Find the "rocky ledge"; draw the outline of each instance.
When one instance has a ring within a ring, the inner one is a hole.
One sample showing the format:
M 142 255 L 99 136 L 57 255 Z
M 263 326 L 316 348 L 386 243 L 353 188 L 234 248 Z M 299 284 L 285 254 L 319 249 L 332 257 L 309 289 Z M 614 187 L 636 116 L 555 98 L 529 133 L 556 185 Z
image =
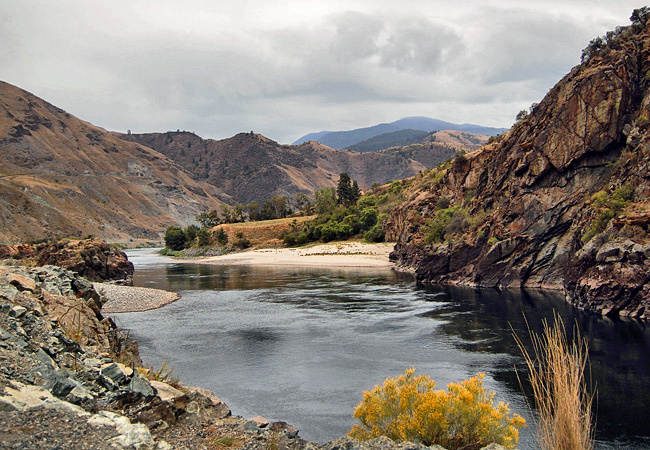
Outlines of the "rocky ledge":
M 28 449 L 110 449 L 121 448 L 144 449 L 214 449 L 218 448 L 343 450 L 390 449 L 425 449 L 422 445 L 411 443 L 396 443 L 384 437 L 362 443 L 346 436 L 323 445 L 308 442 L 300 438 L 296 429 L 283 422 L 269 422 L 260 417 L 248 419 L 231 415 L 229 407 L 207 390 L 183 385 L 162 372 L 143 368 L 136 342 L 101 313 L 104 300 L 87 280 L 66 269 L 54 266 L 31 268 L 0 265 L 0 447 Z
M 75 272 L 81 276 L 94 281 L 109 282 L 117 284 L 132 285 L 134 268 L 124 252 L 100 239 L 89 238 L 80 240 L 70 239 L 63 239 L 56 242 L 45 242 L 34 244 L 0 245 L 0 258 L 16 264 L 37 266 L 52 265 L 60 266 Z

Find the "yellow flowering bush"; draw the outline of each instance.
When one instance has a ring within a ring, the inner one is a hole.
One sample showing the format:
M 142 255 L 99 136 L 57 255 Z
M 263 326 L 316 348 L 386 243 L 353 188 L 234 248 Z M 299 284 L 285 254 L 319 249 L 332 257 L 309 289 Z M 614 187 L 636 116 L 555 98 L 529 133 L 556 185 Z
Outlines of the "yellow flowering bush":
M 502 402 L 494 404 L 494 392 L 488 392 L 483 386 L 484 374 L 480 373 L 470 379 L 457 383 L 450 383 L 447 390 L 435 390 L 435 381 L 426 375 L 414 376 L 415 369 L 407 369 L 403 376 L 386 379 L 382 386 L 377 386 L 370 392 L 364 392 L 364 399 L 355 409 L 354 416 L 361 422 L 353 427 L 349 435 L 362 441 L 381 436 L 386 436 L 396 441 L 407 441 L 420 442 L 426 445 L 437 444 L 449 449 L 477 449 L 496 442 L 508 448 L 514 448 L 518 441 L 519 436 L 518 429 L 525 426 L 525 420 L 517 414 L 510 415 L 509 405 Z

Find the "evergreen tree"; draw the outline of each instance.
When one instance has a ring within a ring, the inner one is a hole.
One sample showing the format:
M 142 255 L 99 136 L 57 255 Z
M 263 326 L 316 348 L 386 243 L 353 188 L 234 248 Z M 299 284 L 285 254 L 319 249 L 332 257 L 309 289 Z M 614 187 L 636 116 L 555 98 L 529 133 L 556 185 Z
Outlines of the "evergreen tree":
M 354 195 L 352 185 L 352 181 L 349 175 L 345 173 L 341 173 L 336 191 L 337 197 L 337 204 L 341 204 L 345 206 L 351 206 L 354 202 Z
M 353 202 L 351 203 L 355 204 L 358 201 L 361 196 L 361 192 L 357 182 L 356 180 L 353 180 L 352 185 L 352 196 Z

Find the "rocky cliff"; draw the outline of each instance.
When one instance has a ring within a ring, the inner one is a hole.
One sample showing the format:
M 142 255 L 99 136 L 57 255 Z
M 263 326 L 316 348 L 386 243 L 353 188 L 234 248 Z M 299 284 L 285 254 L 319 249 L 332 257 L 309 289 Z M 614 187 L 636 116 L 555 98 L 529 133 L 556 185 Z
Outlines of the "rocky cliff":
M 637 24 L 610 33 L 600 46 L 588 48 L 586 60 L 562 79 L 530 113 L 497 141 L 415 179 L 405 204 L 393 211 L 387 226 L 387 237 L 398 241 L 391 259 L 414 269 L 420 281 L 504 288 L 547 288 L 563 290 L 570 302 L 582 308 L 602 313 L 650 318 L 650 239 L 648 235 L 650 220 L 650 27 Z
M 0 215 L 0 242 L 13 243 L 49 237 L 96 235 L 111 241 L 126 241 L 130 239 L 158 240 L 167 226 L 180 223 L 187 225 L 201 212 L 221 205 L 214 187 L 194 180 L 177 164 L 154 150 L 122 140 L 100 128 L 83 121 L 27 92 L 0 81 Z

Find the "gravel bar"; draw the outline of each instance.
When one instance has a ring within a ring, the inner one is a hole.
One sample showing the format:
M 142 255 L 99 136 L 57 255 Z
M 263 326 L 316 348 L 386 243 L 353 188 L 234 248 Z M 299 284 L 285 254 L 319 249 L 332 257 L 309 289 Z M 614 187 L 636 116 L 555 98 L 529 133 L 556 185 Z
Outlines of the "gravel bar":
M 176 293 L 158 289 L 128 286 L 115 285 L 106 283 L 94 283 L 95 290 L 106 298 L 107 302 L 102 306 L 102 313 L 114 313 L 137 312 L 145 311 L 159 308 L 176 300 L 181 297 Z

